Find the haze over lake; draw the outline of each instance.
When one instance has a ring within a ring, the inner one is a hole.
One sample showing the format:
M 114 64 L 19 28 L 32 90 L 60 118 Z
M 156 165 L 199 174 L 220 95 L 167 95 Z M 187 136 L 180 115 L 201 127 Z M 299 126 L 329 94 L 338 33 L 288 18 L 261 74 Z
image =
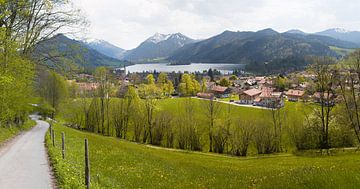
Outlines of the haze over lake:
M 194 72 L 201 72 L 205 70 L 214 69 L 219 70 L 221 73 L 226 74 L 231 73 L 235 70 L 243 69 L 245 65 L 241 64 L 226 64 L 220 63 L 216 64 L 202 63 L 193 63 L 189 65 L 170 65 L 167 63 L 150 63 L 146 64 L 138 64 L 126 67 L 127 71 L 131 73 L 136 72 L 145 72 L 147 71 L 152 72 L 155 70 L 158 72 L 184 72 L 186 71 L 191 73 Z

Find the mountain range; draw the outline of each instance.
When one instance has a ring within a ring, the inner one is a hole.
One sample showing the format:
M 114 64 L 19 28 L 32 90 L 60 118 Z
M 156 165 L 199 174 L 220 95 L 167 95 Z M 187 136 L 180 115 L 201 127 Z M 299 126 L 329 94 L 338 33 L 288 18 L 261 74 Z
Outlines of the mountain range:
M 340 28 L 331 28 L 333 29 L 328 29 L 320 32 L 312 33 L 306 33 L 302 31 L 297 29 L 293 29 L 286 32 L 287 33 L 297 34 L 306 35 L 314 35 L 327 36 L 336 39 L 353 43 L 360 45 L 360 32 L 358 31 L 350 31 Z
M 139 62 L 144 61 L 152 61 L 155 59 L 165 59 L 177 50 L 187 44 L 195 42 L 195 40 L 188 37 L 180 33 L 170 34 L 163 34 L 157 33 L 143 42 L 137 47 L 125 53 L 124 59 L 131 61 Z
M 300 30 L 295 29 L 280 33 L 270 28 L 255 32 L 249 31 L 236 32 L 232 31 L 225 31 L 218 35 L 202 40 L 194 40 L 180 33 L 168 34 L 163 34 L 157 33 L 147 39 L 134 49 L 129 50 L 125 50 L 103 40 L 85 40 L 81 41 L 68 38 L 64 35 L 60 34 L 38 44 L 35 51 L 34 56 L 46 64 L 51 67 L 63 67 L 63 69 L 71 69 L 75 67 L 120 66 L 119 65 L 141 62 L 171 61 L 176 63 L 181 62 L 234 63 L 238 64 L 259 65 L 264 62 L 281 62 L 283 68 L 287 67 L 286 63 L 290 61 L 294 63 L 303 65 L 306 57 L 313 56 L 330 56 L 339 58 L 345 55 L 353 49 L 360 47 L 360 32 L 354 31 L 346 31 L 342 29 L 331 29 L 315 33 L 306 33 Z
M 127 62 L 107 56 L 92 48 L 87 45 L 81 41 L 71 39 L 62 34 L 59 34 L 47 40 L 41 42 L 37 45 L 33 54 L 34 59 L 56 70 L 64 71 L 68 71 L 81 69 L 86 68 L 92 68 L 100 66 L 119 66 L 127 63 Z
M 91 40 L 87 40 L 83 41 L 84 44 L 90 48 L 91 48 L 109 57 L 111 57 L 117 59 L 123 59 L 123 55 L 125 51 L 125 49 L 120 48 L 104 40 L 93 39 Z
M 271 29 L 266 29 L 255 32 L 238 32 L 226 31 L 218 35 L 202 41 L 184 46 L 172 54 L 168 60 L 175 61 L 200 62 L 215 63 L 233 63 L 248 64 L 254 62 L 270 62 L 277 59 L 285 59 L 289 57 L 322 56 L 329 56 L 338 57 L 339 55 L 328 46 L 333 46 L 341 48 L 355 48 L 360 46 L 354 43 L 349 42 L 336 39 L 330 37 L 311 34 L 307 35 L 286 32 L 284 33 L 279 33 Z

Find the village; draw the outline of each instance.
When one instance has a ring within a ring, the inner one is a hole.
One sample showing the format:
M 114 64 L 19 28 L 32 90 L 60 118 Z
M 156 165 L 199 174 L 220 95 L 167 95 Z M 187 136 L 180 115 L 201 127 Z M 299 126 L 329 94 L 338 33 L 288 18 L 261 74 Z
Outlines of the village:
M 257 108 L 281 108 L 285 105 L 284 101 L 297 102 L 312 102 L 319 103 L 321 99 L 320 93 L 314 90 L 314 84 L 315 76 L 306 71 L 296 72 L 287 75 L 267 76 L 246 75 L 242 72 L 236 71 L 232 74 L 223 75 L 216 70 L 210 70 L 202 72 L 191 73 L 202 86 L 205 86 L 190 97 L 209 100 L 210 99 L 228 103 L 239 106 L 253 107 Z M 146 77 L 151 73 L 156 79 L 160 73 L 156 72 L 130 73 L 126 73 L 126 68 L 116 68 L 111 71 L 112 75 L 112 85 L 115 91 L 113 96 L 120 97 L 127 91 L 128 86 L 134 86 L 136 87 L 142 83 L 146 83 Z M 79 94 L 91 96 L 99 85 L 93 75 L 89 74 L 77 74 L 75 79 L 67 81 L 71 83 L 76 83 Z M 183 73 L 177 73 L 173 72 L 167 74 L 168 79 L 172 81 L 174 89 L 170 96 L 172 98 L 184 96 L 179 92 L 178 87 Z M 331 93 L 329 98 L 336 100 Z

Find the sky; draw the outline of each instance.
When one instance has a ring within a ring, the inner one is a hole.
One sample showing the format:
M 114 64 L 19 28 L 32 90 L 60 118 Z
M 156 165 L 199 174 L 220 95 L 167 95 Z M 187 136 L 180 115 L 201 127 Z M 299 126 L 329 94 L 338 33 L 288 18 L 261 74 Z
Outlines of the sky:
M 267 28 L 272 28 L 279 32 L 283 32 L 292 29 L 299 29 L 305 32 L 316 32 L 331 28 L 343 28 L 347 30 L 360 30 L 360 0 L 73 0 L 74 5 L 82 11 L 83 15 L 87 18 L 89 25 L 85 32 L 81 33 L 80 37 L 85 38 L 92 38 L 105 40 L 119 47 L 126 49 L 131 49 L 136 47 L 142 42 L 156 33 L 161 33 L 166 34 L 179 32 L 193 39 L 205 39 L 221 33 L 226 30 L 237 31 L 255 31 Z

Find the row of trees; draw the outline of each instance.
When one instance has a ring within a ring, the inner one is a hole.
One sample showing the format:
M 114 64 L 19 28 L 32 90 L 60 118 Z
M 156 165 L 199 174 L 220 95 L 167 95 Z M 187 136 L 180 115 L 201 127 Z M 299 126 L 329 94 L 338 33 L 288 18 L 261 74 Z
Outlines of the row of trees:
M 298 120 L 294 117 L 289 118 L 285 109 L 276 109 L 264 110 L 265 114 L 262 119 L 240 119 L 231 115 L 232 108 L 230 104 L 227 108 L 215 100 L 201 101 L 200 112 L 198 102 L 190 99 L 185 100 L 175 112 L 159 107 L 160 95 L 168 95 L 167 88 L 169 83 L 166 74 L 161 74 L 156 82 L 152 75 L 147 76 L 147 84 L 142 84 L 137 87 L 129 86 L 122 99 L 110 98 L 102 90 L 107 87 L 99 87 L 97 96 L 91 99 L 87 98 L 74 99 L 66 105 L 61 113 L 72 126 L 87 130 L 138 142 L 190 150 L 206 150 L 218 153 L 227 153 L 244 156 L 248 153 L 249 146 L 253 146 L 259 154 L 282 152 L 287 150 L 286 145 L 289 141 L 299 150 L 351 146 L 355 144 L 354 137 L 359 141 L 359 128 L 358 109 L 359 79 L 357 71 L 360 66 L 360 53 L 355 52 L 341 64 L 333 64 L 333 60 L 328 58 L 317 58 L 309 71 L 313 73 L 315 78 L 315 87 L 321 97 L 318 104 L 309 104 L 308 110 L 303 112 L 305 120 Z M 201 91 L 202 86 L 190 75 L 183 74 L 180 85 L 184 94 L 190 94 L 192 90 Z M 219 116 L 225 112 L 226 116 Z M 288 138 L 284 143 L 284 136 Z M 201 113 L 202 119 L 198 118 Z

